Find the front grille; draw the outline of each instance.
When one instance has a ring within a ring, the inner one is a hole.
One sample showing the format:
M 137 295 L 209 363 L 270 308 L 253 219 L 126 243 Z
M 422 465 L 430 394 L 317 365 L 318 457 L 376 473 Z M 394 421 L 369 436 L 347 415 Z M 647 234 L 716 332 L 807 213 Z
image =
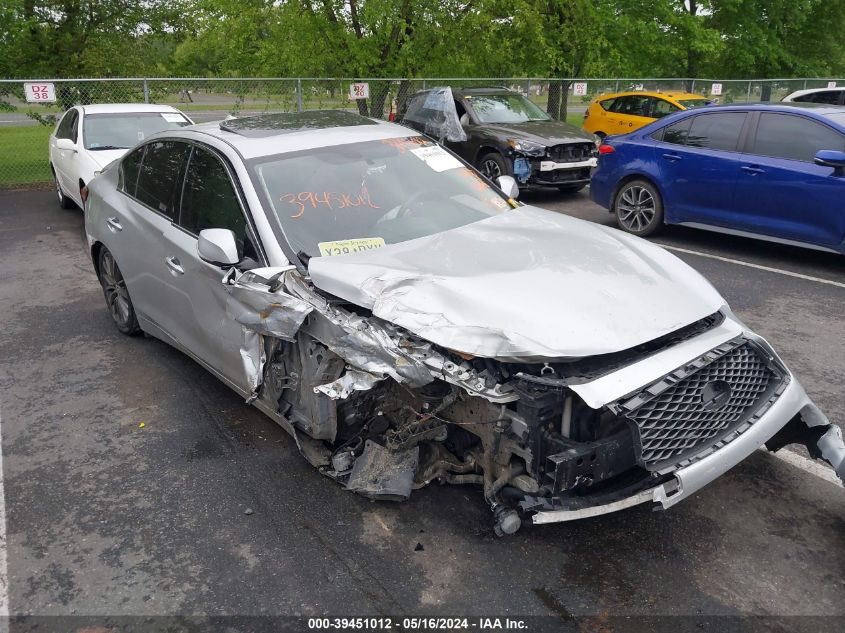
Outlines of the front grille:
M 763 397 L 779 379 L 748 342 L 728 349 L 714 361 L 710 355 L 698 360 L 712 361 L 674 383 L 669 376 L 628 402 L 636 404 L 625 416 L 635 423 L 639 431 L 643 461 L 649 470 L 657 470 L 670 463 L 676 463 L 688 455 L 713 444 L 717 439 L 746 421 L 766 401 Z
M 586 161 L 593 156 L 595 149 L 595 143 L 570 143 L 552 146 L 547 151 L 549 159 L 562 163 Z

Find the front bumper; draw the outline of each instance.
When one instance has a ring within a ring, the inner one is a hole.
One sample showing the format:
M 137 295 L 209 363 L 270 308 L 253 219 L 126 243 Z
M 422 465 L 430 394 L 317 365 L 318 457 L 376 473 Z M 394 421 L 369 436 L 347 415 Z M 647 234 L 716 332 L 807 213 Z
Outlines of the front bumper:
M 771 439 L 784 427 L 797 416 L 805 427 L 807 435 L 818 436 L 818 431 L 810 432 L 820 426 L 828 427 L 818 442 L 819 453 L 833 466 L 840 478 L 845 477 L 845 448 L 838 427 L 829 424 L 825 416 L 809 398 L 800 384 L 793 376 L 783 393 L 759 419 L 740 435 L 711 454 L 675 471 L 669 480 L 631 495 L 602 504 L 574 509 L 563 509 L 538 512 L 531 517 L 535 524 L 569 521 L 605 514 L 643 503 L 652 502 L 666 509 L 685 499 L 738 464 Z
M 594 157 L 586 160 L 574 162 L 557 162 L 546 157 L 537 158 L 515 155 L 514 160 L 514 175 L 520 186 L 552 186 L 586 184 L 590 182 L 592 171 L 596 166 L 598 160 Z

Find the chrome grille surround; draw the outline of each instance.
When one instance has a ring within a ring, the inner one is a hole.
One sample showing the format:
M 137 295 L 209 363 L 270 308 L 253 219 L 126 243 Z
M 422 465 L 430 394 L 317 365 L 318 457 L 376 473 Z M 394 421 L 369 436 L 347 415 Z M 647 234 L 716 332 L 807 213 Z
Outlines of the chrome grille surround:
M 717 347 L 675 371 L 619 404 L 618 412 L 637 427 L 643 465 L 650 471 L 667 472 L 710 454 L 743 432 L 776 400 L 788 382 L 788 373 L 752 341 L 740 337 Z M 730 385 L 729 397 L 723 402 L 707 402 L 708 390 L 712 395 L 714 382 Z

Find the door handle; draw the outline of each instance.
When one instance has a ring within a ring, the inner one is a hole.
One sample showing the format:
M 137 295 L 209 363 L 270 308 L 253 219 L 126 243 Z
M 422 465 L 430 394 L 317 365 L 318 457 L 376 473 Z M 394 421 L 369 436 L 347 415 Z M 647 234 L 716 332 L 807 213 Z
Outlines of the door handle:
M 165 257 L 165 260 L 167 265 L 173 273 L 181 275 L 185 272 L 180 263 L 179 259 L 173 256 Z
M 122 231 L 123 228 L 118 219 L 114 217 L 109 217 L 111 218 L 107 218 L 106 223 L 108 227 L 113 233 L 115 232 Z
M 751 166 L 745 165 L 741 167 L 741 171 L 752 174 L 765 173 L 765 170 L 761 168 L 756 166 Z
M 680 155 L 679 155 L 671 153 L 665 153 L 661 155 L 665 159 L 670 161 L 671 162 L 675 162 L 683 159 Z

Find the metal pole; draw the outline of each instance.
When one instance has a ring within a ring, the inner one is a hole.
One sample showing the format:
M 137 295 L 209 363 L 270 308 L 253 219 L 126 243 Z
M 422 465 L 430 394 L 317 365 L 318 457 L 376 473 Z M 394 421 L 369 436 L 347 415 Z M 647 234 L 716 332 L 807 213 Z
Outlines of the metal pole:
M 297 107 L 297 111 L 301 113 L 303 110 L 302 85 L 301 80 L 299 77 L 296 81 L 296 89 Z
M 144 103 L 149 104 L 150 102 L 150 98 L 148 81 L 145 77 L 143 80 L 143 89 Z
M 619 92 L 619 80 L 617 79 L 615 83 L 615 88 L 614 92 Z
M 750 103 L 751 101 L 752 83 L 749 79 L 748 85 L 746 103 Z
M 531 83 L 531 79 L 527 77 L 526 82 L 526 96 L 530 98 Z
M 691 82 L 690 88 L 690 92 L 694 93 L 695 91 L 696 80 L 693 78 Z
M 807 79 L 804 79 L 803 84 L 803 89 L 806 89 L 807 87 Z

